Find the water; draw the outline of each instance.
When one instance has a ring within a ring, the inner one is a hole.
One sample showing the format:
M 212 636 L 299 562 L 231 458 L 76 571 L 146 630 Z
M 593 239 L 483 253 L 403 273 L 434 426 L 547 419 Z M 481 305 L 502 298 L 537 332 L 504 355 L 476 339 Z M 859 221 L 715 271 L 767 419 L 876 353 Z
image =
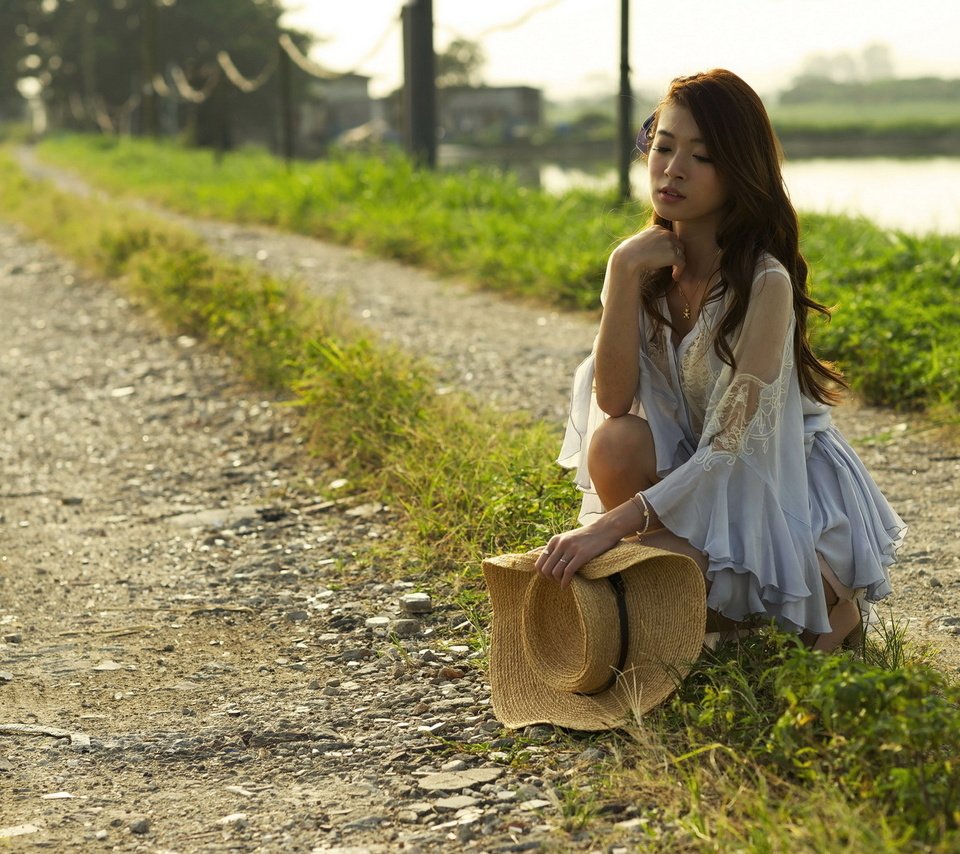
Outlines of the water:
M 918 234 L 934 232 L 960 235 L 960 158 L 939 157 L 913 160 L 888 158 L 839 159 L 816 159 L 787 162 L 784 167 L 784 178 L 797 210 L 865 216 L 882 226 Z M 540 168 L 540 185 L 549 192 L 560 192 L 575 187 L 608 188 L 617 186 L 614 169 L 595 171 L 543 164 Z M 639 198 L 646 193 L 647 179 L 645 166 L 638 162 L 631 173 L 634 190 Z

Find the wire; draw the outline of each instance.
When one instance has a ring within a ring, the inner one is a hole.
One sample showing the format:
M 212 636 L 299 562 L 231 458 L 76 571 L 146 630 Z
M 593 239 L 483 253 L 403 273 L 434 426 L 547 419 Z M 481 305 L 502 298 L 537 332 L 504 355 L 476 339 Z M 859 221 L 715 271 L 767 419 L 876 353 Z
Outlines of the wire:
M 252 93 L 259 89 L 270 79 L 277 65 L 276 56 L 257 77 L 251 80 L 244 77 L 235 65 L 227 51 L 222 50 L 217 53 L 217 61 L 231 83 L 244 93 Z
M 218 65 L 205 65 L 203 69 L 207 71 L 208 75 L 202 89 L 196 89 L 191 86 L 180 66 L 171 66 L 170 73 L 178 93 L 182 99 L 198 104 L 205 102 L 216 87 L 220 79 L 220 69 Z
M 446 25 L 442 25 L 448 32 L 462 39 L 473 41 L 480 41 L 489 36 L 496 33 L 516 29 L 526 24 L 535 16 L 558 6 L 564 0 L 551 0 L 532 7 L 519 17 L 511 21 L 489 27 L 476 34 L 468 37 Z
M 319 79 L 337 79 L 343 75 L 334 72 L 330 72 L 308 58 L 298 47 L 288 34 L 284 33 L 279 36 L 279 43 L 281 47 L 295 64 L 306 73 Z

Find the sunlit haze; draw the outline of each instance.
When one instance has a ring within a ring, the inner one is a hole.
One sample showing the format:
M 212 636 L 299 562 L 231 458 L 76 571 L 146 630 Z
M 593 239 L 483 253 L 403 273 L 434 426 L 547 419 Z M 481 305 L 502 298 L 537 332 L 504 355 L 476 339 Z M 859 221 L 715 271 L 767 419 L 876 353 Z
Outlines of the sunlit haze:
M 762 94 L 771 94 L 789 83 L 811 55 L 859 54 L 868 46 L 879 42 L 890 46 L 896 76 L 934 75 L 960 78 L 960 50 L 956 47 L 960 25 L 960 3 L 937 0 L 732 0 L 680 0 L 670 3 L 631 3 L 631 45 L 632 83 L 636 91 L 658 93 L 673 76 L 713 67 L 726 67 L 744 77 Z M 541 87 L 554 100 L 610 90 L 617 85 L 620 4 L 611 0 L 483 0 L 434 0 L 435 45 L 438 52 L 456 36 L 479 41 L 487 58 L 483 81 L 492 85 L 523 84 Z M 401 38 L 399 20 L 402 0 L 352 0 L 348 3 L 333 3 L 328 0 L 288 0 L 284 24 L 306 30 L 324 39 L 312 52 L 312 59 L 334 71 L 354 70 L 371 77 L 370 93 L 381 97 L 402 83 Z M 377 53 L 357 66 L 382 41 Z

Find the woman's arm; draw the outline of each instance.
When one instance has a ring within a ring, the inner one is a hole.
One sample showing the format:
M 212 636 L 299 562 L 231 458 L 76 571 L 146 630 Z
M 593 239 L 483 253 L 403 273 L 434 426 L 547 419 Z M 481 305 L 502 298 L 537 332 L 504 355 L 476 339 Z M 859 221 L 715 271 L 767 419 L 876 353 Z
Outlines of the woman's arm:
M 641 293 L 641 276 L 648 271 L 673 266 L 678 276 L 683 267 L 682 244 L 673 232 L 659 226 L 653 226 L 622 242 L 611 255 L 607 265 L 605 285 L 606 297 L 597 341 L 595 362 L 597 403 L 602 411 L 613 417 L 627 414 L 632 407 L 639 377 L 640 330 L 638 321 Z

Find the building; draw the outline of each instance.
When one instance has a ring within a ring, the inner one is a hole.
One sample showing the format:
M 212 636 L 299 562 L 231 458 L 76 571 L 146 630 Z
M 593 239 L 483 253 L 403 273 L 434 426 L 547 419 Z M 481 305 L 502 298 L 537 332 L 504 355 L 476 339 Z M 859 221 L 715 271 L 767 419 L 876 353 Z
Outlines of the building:
M 369 124 L 374 117 L 373 104 L 368 92 L 369 77 L 355 74 L 347 74 L 328 80 L 314 79 L 309 82 L 307 92 L 300 108 L 298 150 L 306 154 L 320 153 L 343 133 L 360 126 Z
M 438 89 L 438 115 L 443 141 L 478 141 L 499 142 L 527 138 L 543 124 L 543 101 L 541 89 L 525 86 L 479 87 L 457 86 Z

